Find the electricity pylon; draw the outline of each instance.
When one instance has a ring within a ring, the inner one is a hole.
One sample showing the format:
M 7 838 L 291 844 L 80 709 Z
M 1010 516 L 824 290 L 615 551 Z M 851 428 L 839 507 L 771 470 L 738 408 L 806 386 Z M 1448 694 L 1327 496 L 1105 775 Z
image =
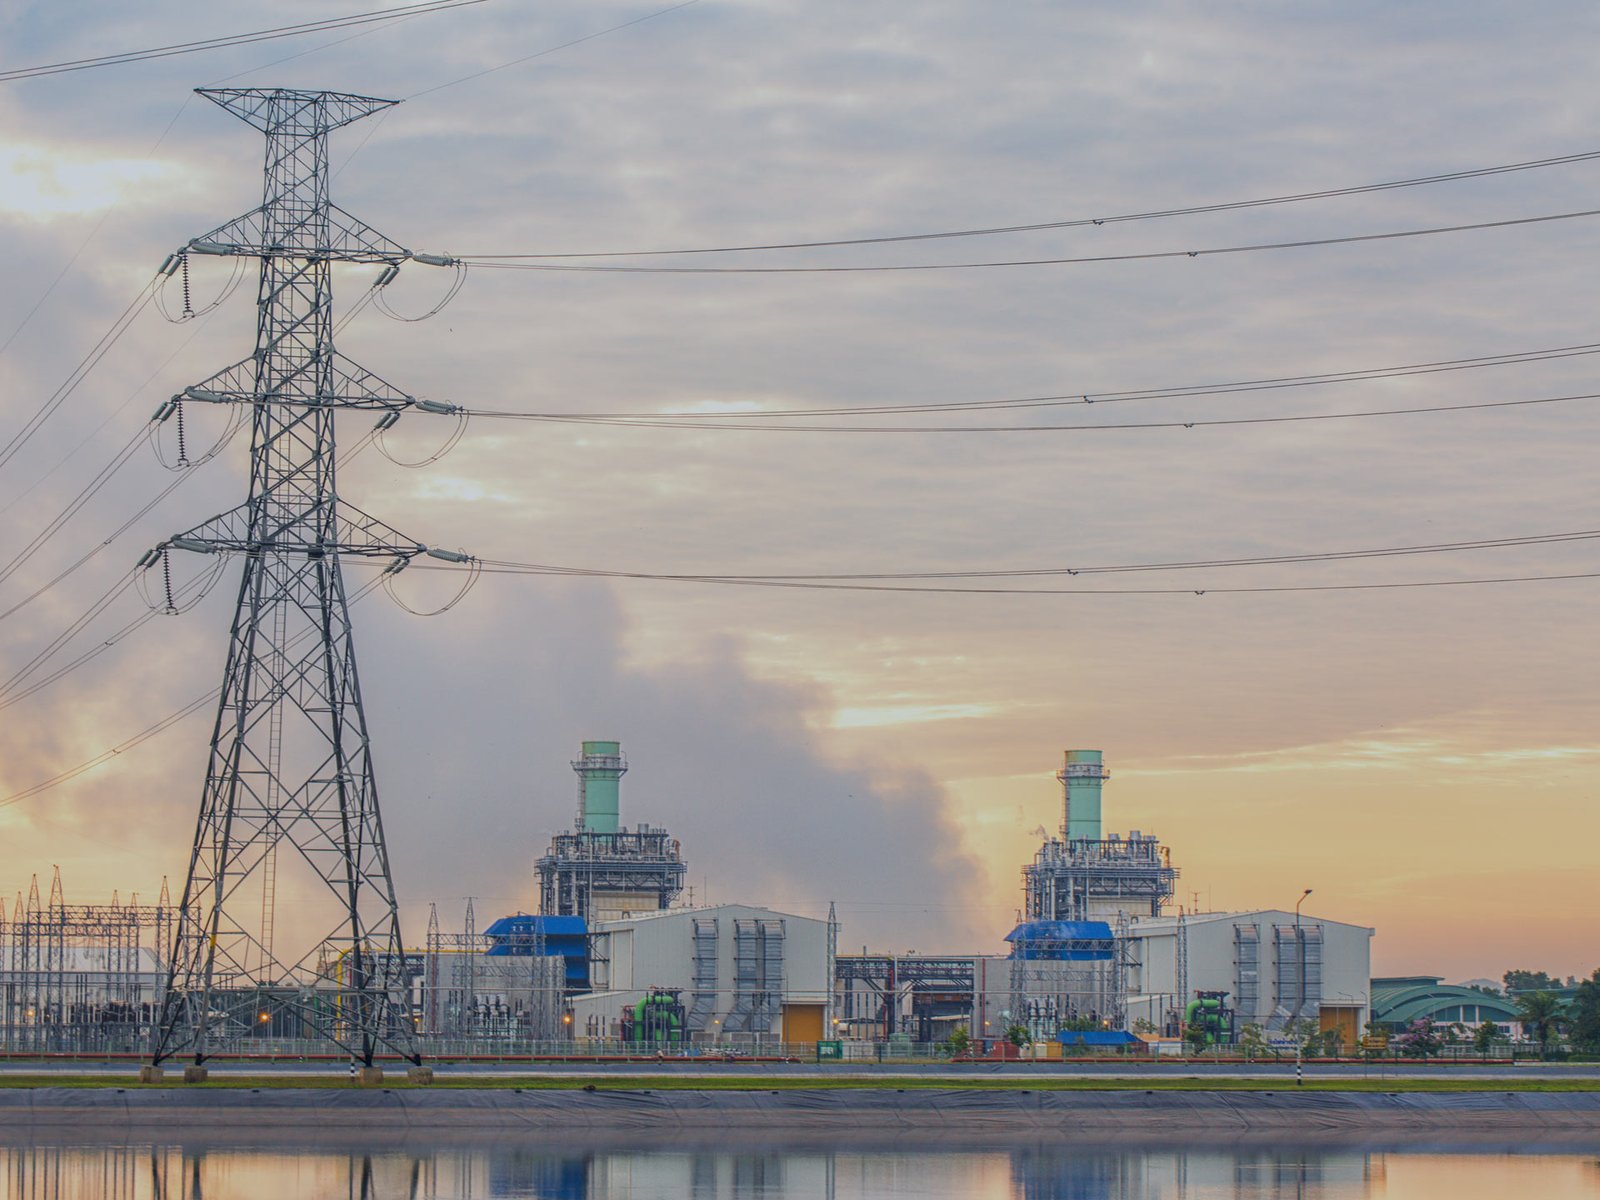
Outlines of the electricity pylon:
M 174 397 L 173 401 L 251 406 L 250 494 L 243 505 L 169 540 L 145 557 L 147 569 L 172 549 L 240 555 L 243 568 L 195 839 L 152 1047 L 152 1064 L 186 1053 L 201 1065 L 217 1042 L 258 1032 L 330 1038 L 366 1067 L 381 1052 L 419 1061 L 396 898 L 380 815 L 341 566 L 343 557 L 381 558 L 395 571 L 420 554 L 461 562 L 465 555 L 427 548 L 337 498 L 334 415 L 341 409 L 377 410 L 388 423 L 408 408 L 453 412 L 452 406 L 416 400 L 335 353 L 332 334 L 331 264 L 449 263 L 439 256 L 413 255 L 329 202 L 328 133 L 395 103 L 356 95 L 277 89 L 199 89 L 202 95 L 266 134 L 264 202 L 257 209 L 191 242 L 180 253 L 259 257 L 258 325 L 254 355 Z M 331 922 L 299 958 L 276 950 L 270 911 L 282 889 L 279 848 L 310 867 L 298 905 Z

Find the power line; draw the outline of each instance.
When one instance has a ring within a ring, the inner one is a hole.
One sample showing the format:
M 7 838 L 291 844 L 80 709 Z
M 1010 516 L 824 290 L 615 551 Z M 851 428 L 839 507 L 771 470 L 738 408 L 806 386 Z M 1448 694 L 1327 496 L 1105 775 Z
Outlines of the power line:
M 1372 410 L 1230 418 L 1053 425 L 930 425 L 912 426 L 780 425 L 718 421 L 698 422 L 692 420 L 541 415 L 477 409 L 462 409 L 465 416 L 632 428 L 714 430 L 725 432 L 895 434 L 1011 433 L 1028 432 L 1057 433 L 1182 429 L 1341 420 L 1534 406 L 1597 399 L 1600 392 L 1579 395 Z
M 1356 185 L 1245 200 L 1132 212 L 1096 218 L 1076 218 L 1033 223 L 943 231 L 855 238 L 651 250 L 471 255 L 479 260 L 645 257 L 739 253 L 762 251 L 842 247 L 978 237 L 1088 227 L 1234 211 L 1356 195 L 1474 179 L 1600 159 L 1600 151 L 1589 151 L 1534 160 L 1463 170 L 1371 184 Z
M 480 4 L 486 0 L 427 0 L 422 3 L 344 16 L 189 42 L 37 66 L 0 71 L 0 82 L 5 82 L 155 59 L 340 29 Z
M 132 749 L 176 724 L 215 703 L 221 692 L 219 686 L 199 697 L 182 708 L 89 760 L 38 783 L 0 799 L 0 807 L 6 807 L 43 792 L 77 777 Z M 353 605 L 380 586 L 381 578 L 368 583 L 351 595 L 349 603 Z M 289 640 L 288 646 L 297 646 L 309 638 L 316 630 L 307 630 Z
M 1600 572 L 1488 577 L 1446 580 L 1423 580 L 1315 585 L 1087 589 L 1083 588 L 1029 588 L 971 587 L 746 579 L 585 570 L 544 566 L 536 564 L 500 563 L 484 560 L 481 569 L 486 574 L 573 576 L 809 590 L 985 595 L 1074 595 L 1091 596 L 1253 594 L 1371 591 L 1599 579 Z M 420 569 L 460 570 L 427 565 Z
M 818 407 L 734 412 L 669 411 L 653 413 L 525 413 L 529 417 L 559 416 L 667 420 L 692 420 L 739 419 L 976 411 L 1103 404 L 1152 399 L 1181 399 L 1358 382 L 1554 360 L 1600 354 L 1600 342 L 1552 348 L 1391 366 L 1207 384 L 1189 384 L 1117 391 L 1082 391 L 993 400 Z
M 748 583 L 842 582 L 1005 578 L 1086 575 L 1331 562 L 1542 545 L 1600 539 L 1600 529 L 1595 529 L 1347 550 L 1298 552 L 1285 555 L 1240 557 L 1061 567 L 919 572 L 748 574 L 720 572 L 652 573 L 512 562 L 492 559 L 481 560 L 484 570 L 506 573 L 516 572 L 689 582 Z M 430 564 L 418 564 L 428 569 L 439 569 Z
M 700 0 L 684 0 L 673 5 L 543 50 L 424 89 L 409 95 L 404 99 L 411 100 L 495 73 L 588 41 L 643 23 L 697 4 Z
M 1074 265 L 1202 257 L 1363 243 L 1523 226 L 1599 216 L 1600 209 L 1595 209 L 1493 221 L 1344 236 L 1194 249 L 1051 258 L 939 263 L 814 266 L 706 267 L 678 266 L 642 266 L 514 261 L 499 260 L 480 255 L 461 255 L 458 260 L 484 269 L 590 273 L 721 275 L 830 274 L 912 272 L 1055 265 Z
M 161 278 L 159 274 L 153 277 L 73 370 L 68 377 L 0 451 L 0 467 L 4 466 L 32 437 L 45 422 L 77 388 L 143 310 L 153 299 Z

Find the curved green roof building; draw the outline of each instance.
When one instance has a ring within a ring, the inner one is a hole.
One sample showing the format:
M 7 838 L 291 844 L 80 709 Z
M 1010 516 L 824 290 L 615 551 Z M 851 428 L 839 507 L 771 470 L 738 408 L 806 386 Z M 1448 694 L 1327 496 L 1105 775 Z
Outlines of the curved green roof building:
M 1461 1023 L 1474 1025 L 1488 1020 L 1503 1025 L 1517 1025 L 1519 1019 L 1514 1000 L 1502 995 L 1496 995 L 1465 986 L 1445 984 L 1441 977 L 1413 976 L 1408 977 L 1374 978 L 1371 982 L 1371 1011 L 1373 1020 L 1388 1026 L 1395 1032 L 1401 1032 L 1417 1019 L 1429 1017 L 1437 1024 Z

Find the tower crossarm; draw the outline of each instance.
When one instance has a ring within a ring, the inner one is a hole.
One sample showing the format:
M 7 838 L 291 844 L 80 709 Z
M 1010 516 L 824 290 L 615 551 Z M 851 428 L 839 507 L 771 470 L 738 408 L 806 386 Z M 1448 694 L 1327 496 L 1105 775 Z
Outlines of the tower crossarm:
M 419 400 L 336 352 L 327 363 L 310 360 L 295 364 L 286 375 L 260 384 L 259 357 L 248 358 L 172 396 L 173 401 L 191 400 L 207 403 L 239 403 L 352 408 L 400 412 L 413 408 L 432 413 L 451 414 L 460 411 L 457 405 L 437 401 Z
M 408 561 L 421 554 L 452 562 L 468 561 L 468 556 L 428 546 L 406 537 L 380 520 L 343 501 L 335 512 L 331 531 L 308 525 L 296 514 L 277 522 L 255 521 L 267 506 L 246 503 L 158 544 L 155 550 L 177 549 L 200 553 L 300 553 L 307 557 L 332 556 L 389 557 Z

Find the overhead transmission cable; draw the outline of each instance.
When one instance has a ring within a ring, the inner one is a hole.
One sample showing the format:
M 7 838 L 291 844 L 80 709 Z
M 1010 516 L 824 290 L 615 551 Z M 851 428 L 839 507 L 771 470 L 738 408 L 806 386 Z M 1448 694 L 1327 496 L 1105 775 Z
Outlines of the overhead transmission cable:
M 108 536 L 30 594 L 0 613 L 0 621 L 5 620 L 73 574 L 119 538 L 164 500 L 197 470 L 217 454 L 238 430 L 238 422 L 233 422 L 226 436 L 220 439 L 203 457 L 191 461 L 151 500 L 135 512 Z M 347 310 L 335 326 L 336 334 L 371 302 L 381 285 L 374 283 L 351 308 Z M 351 460 L 378 437 L 377 430 L 370 430 L 342 456 L 345 462 Z M 117 469 L 128 460 L 119 453 L 120 462 Z M 181 345 L 172 357 L 182 350 Z
M 956 230 L 851 238 L 663 249 L 468 255 L 475 260 L 632 258 L 721 254 L 800 249 L 832 248 L 979 237 L 1088 227 L 1253 209 L 1453 182 L 1600 160 L 1600 149 L 1520 162 L 1454 171 L 1377 183 L 1357 185 L 1226 202 L 1130 212 L 1115 215 Z
M 655 19 L 697 4 L 700 0 L 684 0 L 678 3 L 551 47 L 414 92 L 403 98 L 409 100 L 432 94 L 554 53 Z
M 1390 366 L 1206 384 L 1188 384 L 1116 391 L 1071 392 L 1002 399 L 725 411 L 692 411 L 580 413 L 574 412 L 523 413 L 474 409 L 476 415 L 526 418 L 567 417 L 590 419 L 701 420 L 870 415 L 1002 410 L 1103 404 L 1155 399 L 1183 399 L 1377 380 L 1546 361 L 1600 354 L 1600 342 L 1551 348 Z
M 529 573 L 558 574 L 698 582 L 811 582 L 976 579 L 1069 576 L 1181 570 L 1210 569 L 1349 561 L 1363 559 L 1440 554 L 1600 540 L 1600 528 L 1571 531 L 1346 550 L 1298 552 L 1294 554 L 1021 569 L 859 573 L 751 574 L 721 572 L 653 573 L 565 567 L 490 559 L 480 560 L 486 570 L 523 570 Z M 417 564 L 425 569 L 438 569 L 430 564 Z
M 629 579 L 741 587 L 866 592 L 989 595 L 1157 595 L 1256 594 L 1365 591 L 1600 579 L 1599 572 L 1312 585 L 1139 588 L 1023 588 L 940 586 L 933 585 L 745 578 L 604 571 L 482 560 L 477 569 L 483 574 L 531 575 Z M 458 570 L 462 568 L 426 565 L 423 570 Z
M 488 410 L 462 409 L 463 416 L 630 428 L 714 430 L 723 432 L 884 434 L 1049 433 L 1182 429 L 1359 419 L 1544 405 L 1600 399 L 1600 392 L 1551 397 L 1353 411 L 1226 418 L 1200 418 L 1164 421 L 1013 425 L 865 425 L 771 424 L 748 421 L 740 422 L 538 415 Z
M 69 781 L 113 759 L 215 703 L 222 692 L 218 686 L 166 717 L 87 761 L 31 786 L 0 799 L 0 807 L 8 806 Z M 349 603 L 353 605 L 380 586 L 382 579 L 374 579 L 350 595 Z M 309 628 L 290 639 L 286 648 L 293 648 L 301 644 L 317 631 Z
M 935 263 L 810 266 L 748 266 L 726 267 L 619 265 L 586 263 L 511 261 L 480 255 L 459 255 L 459 261 L 482 269 L 590 273 L 706 275 L 765 275 L 917 272 L 1057 265 L 1075 265 L 1203 257 L 1364 243 L 1525 226 L 1600 216 L 1600 208 L 1501 220 L 1363 234 L 1180 250 L 1152 251 L 1064 257 Z
M 4 467 L 73 392 L 116 343 L 138 315 L 153 299 L 162 277 L 158 272 L 118 317 L 63 382 L 4 447 L 0 447 L 0 467 Z
M 426 0 L 420 3 L 212 38 L 23 68 L 0 70 L 0 83 L 124 64 L 348 28 L 481 4 L 487 0 Z

